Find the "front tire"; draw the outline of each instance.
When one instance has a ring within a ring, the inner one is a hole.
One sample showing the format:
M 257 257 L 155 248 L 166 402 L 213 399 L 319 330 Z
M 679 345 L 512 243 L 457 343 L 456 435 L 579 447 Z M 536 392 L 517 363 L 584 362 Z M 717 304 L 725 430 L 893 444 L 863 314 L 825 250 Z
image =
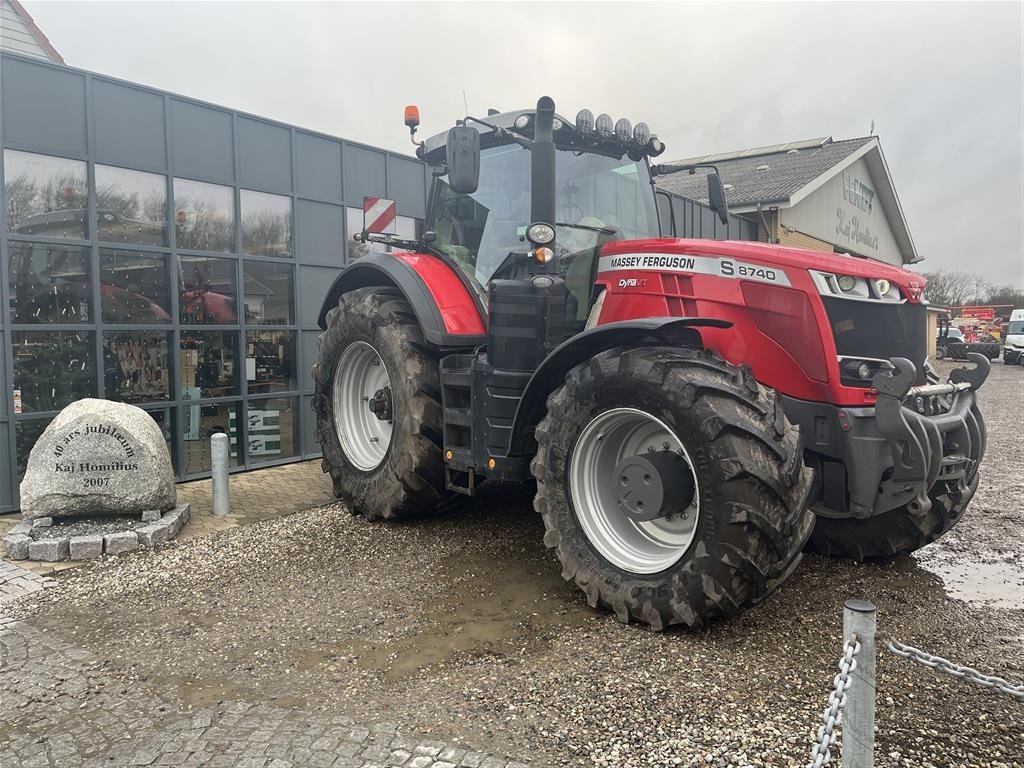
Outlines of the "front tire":
M 536 428 L 538 452 L 531 468 L 539 483 L 534 505 L 545 521 L 545 545 L 556 550 L 564 579 L 573 581 L 586 595 L 590 605 L 611 608 L 620 622 L 641 621 L 658 630 L 675 623 L 698 626 L 712 619 L 732 617 L 765 597 L 794 571 L 814 521 L 806 505 L 813 474 L 803 463 L 799 431 L 785 420 L 780 398 L 754 381 L 749 369 L 740 369 L 707 352 L 686 348 L 612 349 L 573 369 L 548 399 L 548 414 Z M 694 503 L 687 511 L 646 523 L 616 514 L 615 504 L 603 504 L 609 483 L 618 479 L 607 470 L 618 456 L 649 455 L 653 449 L 679 453 L 695 481 Z M 575 477 L 590 461 L 591 477 Z M 606 437 L 609 448 L 595 447 Z M 602 451 L 614 452 L 601 460 Z
M 397 289 L 373 286 L 342 295 L 337 308 L 328 313 L 326 329 L 318 339 L 318 358 L 313 370 L 316 435 L 322 451 L 324 471 L 331 475 L 335 495 L 369 519 L 402 518 L 432 511 L 445 497 L 441 440 L 442 424 L 438 363 L 429 353 L 411 307 Z

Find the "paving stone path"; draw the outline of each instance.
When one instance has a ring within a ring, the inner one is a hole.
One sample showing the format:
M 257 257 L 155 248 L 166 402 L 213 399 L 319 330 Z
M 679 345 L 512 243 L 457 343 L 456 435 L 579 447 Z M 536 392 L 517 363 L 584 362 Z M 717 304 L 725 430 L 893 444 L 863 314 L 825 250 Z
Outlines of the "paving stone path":
M 224 702 L 191 710 L 175 697 L 149 689 L 145 684 L 126 684 L 105 676 L 101 660 L 25 623 L 5 618 L 0 614 L 0 766 L 82 768 L 105 766 L 181 766 L 185 768 L 275 768 L 330 766 L 337 768 L 457 768 L 527 768 L 526 764 L 436 741 L 406 738 L 391 723 L 355 723 L 350 718 L 244 702 Z
M 25 595 L 40 591 L 56 583 L 54 579 L 38 575 L 31 571 L 27 570 L 12 562 L 0 560 L 0 606 L 10 603 Z M 4 614 L 0 612 L 0 622 Z

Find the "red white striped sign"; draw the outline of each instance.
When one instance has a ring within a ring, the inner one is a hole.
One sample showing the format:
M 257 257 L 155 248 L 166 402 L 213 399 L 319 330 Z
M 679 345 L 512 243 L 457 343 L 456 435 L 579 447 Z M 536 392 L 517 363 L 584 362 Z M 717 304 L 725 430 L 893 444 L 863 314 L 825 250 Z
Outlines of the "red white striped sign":
M 370 196 L 366 196 L 363 203 L 364 223 L 364 231 L 372 233 L 385 233 L 394 234 L 396 219 L 396 203 L 392 200 Z

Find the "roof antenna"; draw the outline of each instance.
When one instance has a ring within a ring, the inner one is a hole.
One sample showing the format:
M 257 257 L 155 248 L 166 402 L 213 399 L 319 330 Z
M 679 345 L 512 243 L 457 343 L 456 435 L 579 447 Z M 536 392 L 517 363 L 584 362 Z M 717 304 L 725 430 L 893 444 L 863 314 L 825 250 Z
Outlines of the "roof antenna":
M 469 114 L 468 105 L 468 100 L 466 94 L 466 92 L 463 88 L 462 95 L 463 93 L 465 111 L 467 115 Z
M 872 119 L 870 125 L 869 136 L 873 136 L 875 133 L 875 119 Z

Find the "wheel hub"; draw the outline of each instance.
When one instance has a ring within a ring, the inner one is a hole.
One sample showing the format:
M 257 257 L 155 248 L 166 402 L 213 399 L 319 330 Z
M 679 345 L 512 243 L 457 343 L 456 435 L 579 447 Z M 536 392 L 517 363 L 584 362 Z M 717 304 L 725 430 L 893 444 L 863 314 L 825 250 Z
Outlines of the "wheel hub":
M 374 394 L 368 401 L 369 410 L 375 415 L 378 420 L 391 422 L 393 418 L 393 410 L 391 390 L 389 386 L 377 390 Z
M 667 449 L 641 455 L 629 456 L 619 462 L 615 469 L 615 476 L 618 480 L 616 503 L 625 516 L 636 522 L 645 522 L 674 515 L 687 509 L 693 503 L 695 484 L 689 467 L 679 453 Z

